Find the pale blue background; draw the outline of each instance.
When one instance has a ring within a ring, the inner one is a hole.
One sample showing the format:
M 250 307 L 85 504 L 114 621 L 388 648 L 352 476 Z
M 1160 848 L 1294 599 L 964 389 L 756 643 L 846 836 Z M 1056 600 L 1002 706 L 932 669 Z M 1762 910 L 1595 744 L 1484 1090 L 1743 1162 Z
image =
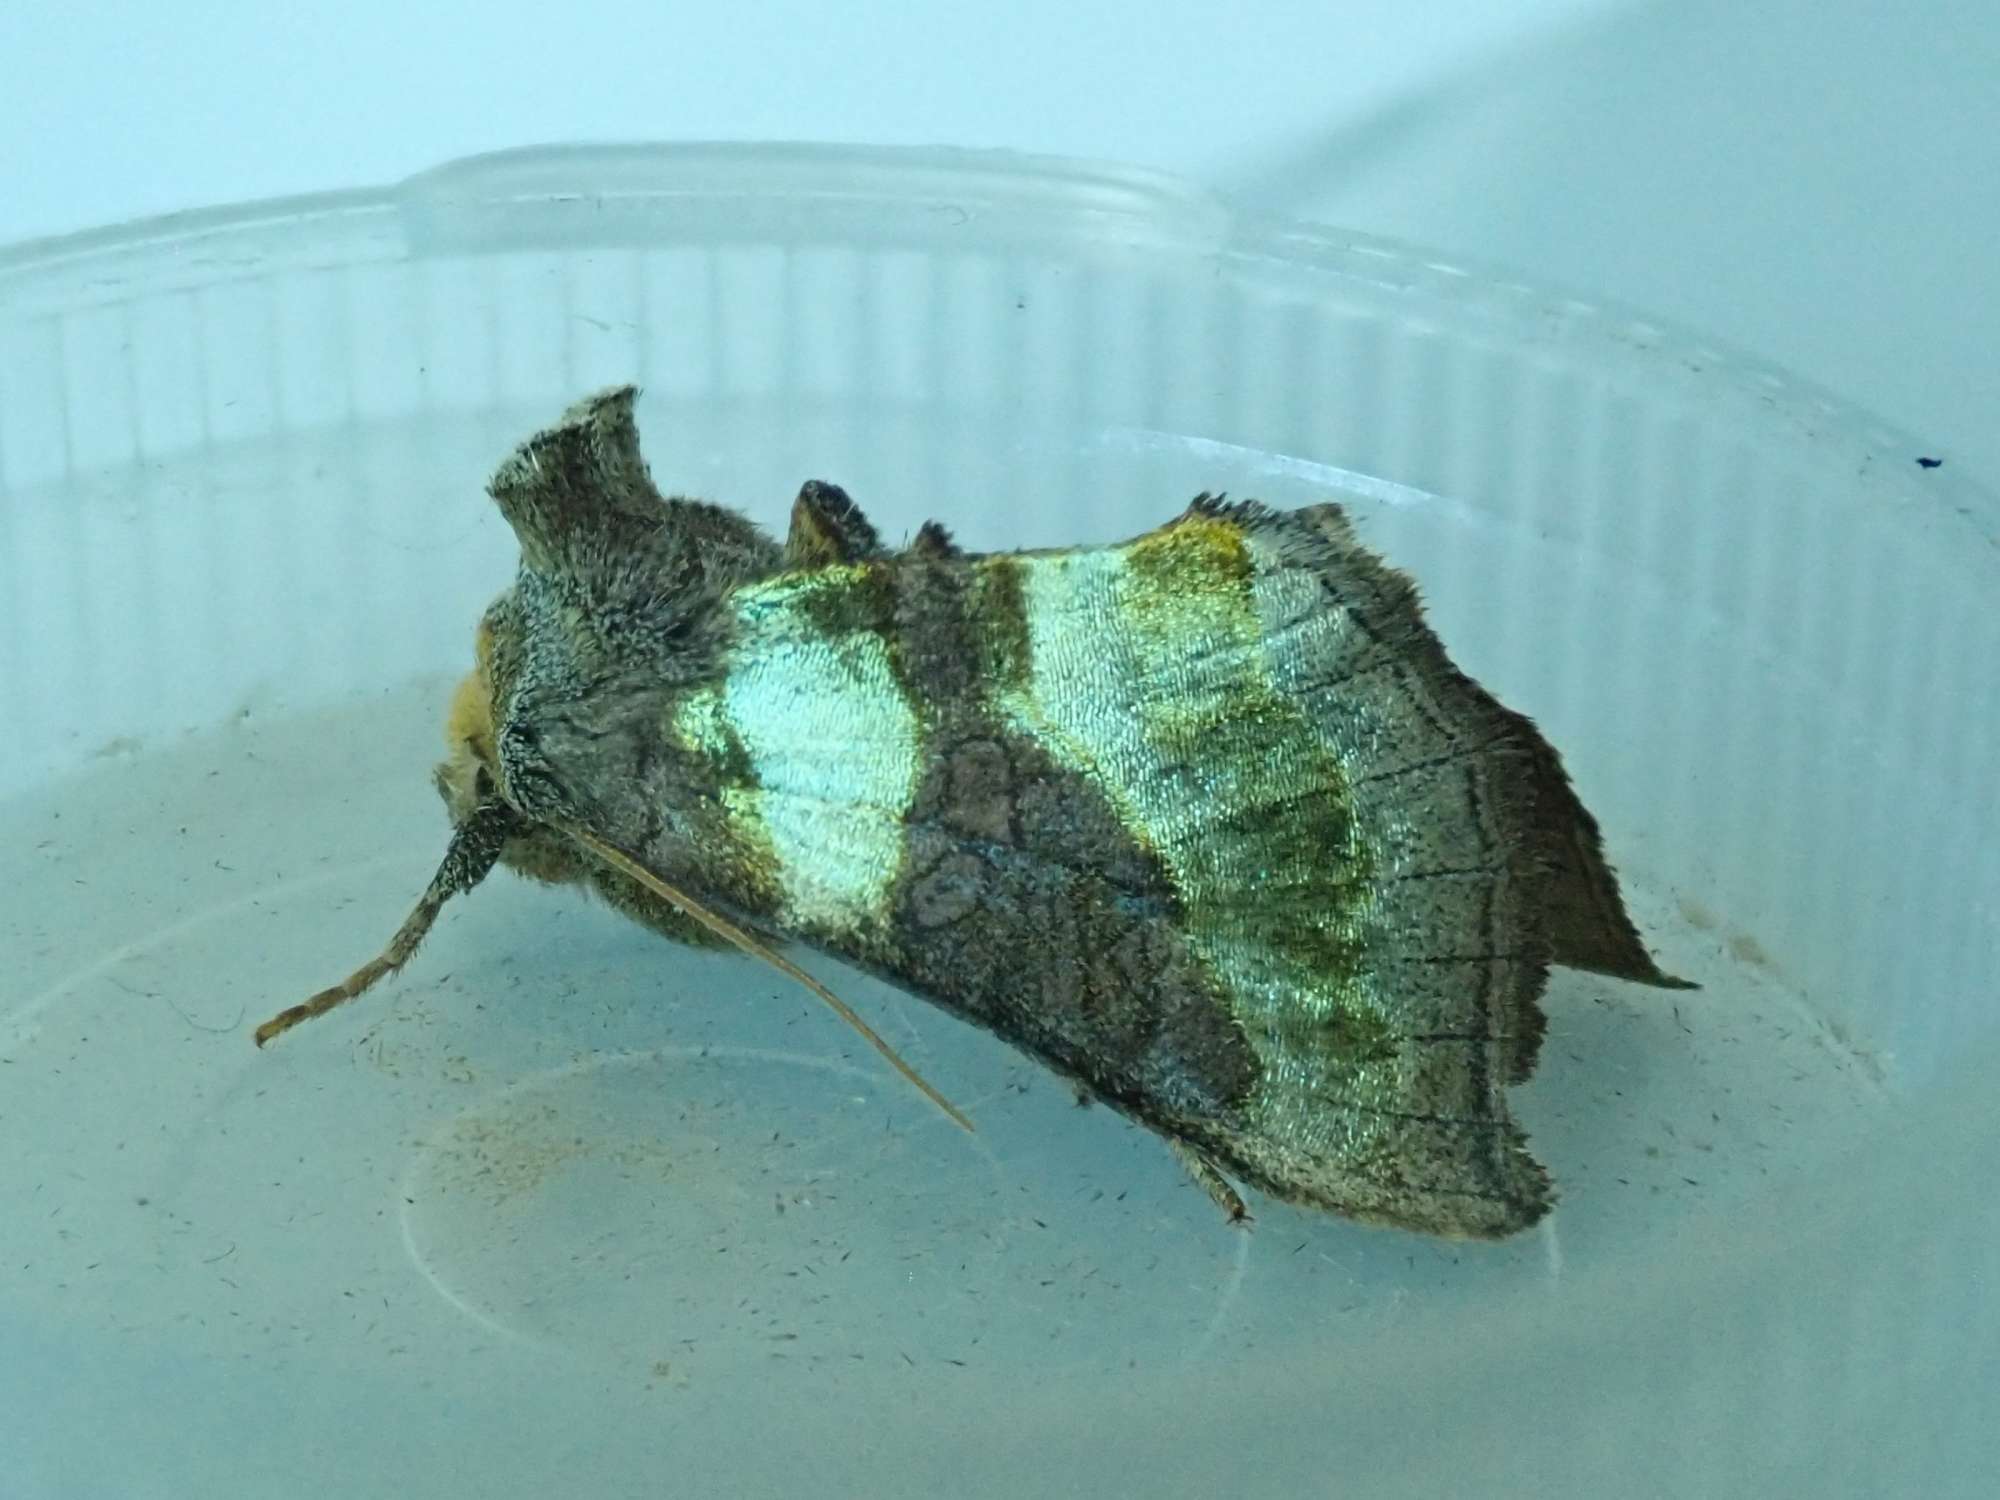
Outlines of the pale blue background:
M 778 138 L 1003 146 L 1120 159 L 1177 172 L 1275 209 L 1423 242 L 1657 312 L 1779 361 L 1902 424 L 1948 461 L 1992 483 L 2000 470 L 2000 300 L 1990 290 L 2000 230 L 2000 7 L 1987 0 L 1651 0 L 1352 0 L 1341 5 L 1039 0 L 1001 6 L 765 0 L 749 4 L 354 3 L 297 7 L 198 1 L 0 6 L 0 241 L 220 201 L 385 181 L 455 155 L 528 142 L 581 139 Z

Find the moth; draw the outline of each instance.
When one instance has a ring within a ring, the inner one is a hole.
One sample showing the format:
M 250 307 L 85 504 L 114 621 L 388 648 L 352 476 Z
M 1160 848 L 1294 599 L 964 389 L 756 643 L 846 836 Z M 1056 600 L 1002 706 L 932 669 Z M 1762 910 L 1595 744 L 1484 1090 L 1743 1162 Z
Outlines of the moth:
M 778 949 L 800 943 L 884 977 L 1002 1038 L 1162 1137 L 1233 1219 L 1246 1215 L 1236 1184 L 1364 1221 L 1452 1237 L 1501 1237 L 1537 1222 L 1552 1204 L 1551 1181 L 1509 1115 L 1507 1089 L 1531 1075 L 1545 1026 L 1540 1000 L 1551 964 L 1670 988 L 1629 919 L 1595 824 L 1539 731 L 1455 668 L 1423 617 L 1414 583 L 1364 547 L 1335 504 L 1284 512 L 1203 495 L 1163 526 L 1115 546 L 970 554 L 934 521 L 893 549 L 836 485 L 804 485 L 782 544 L 735 511 L 658 492 L 641 455 L 630 386 L 580 401 L 500 464 L 488 490 L 520 542 L 520 570 L 477 625 L 473 669 L 453 696 L 436 783 L 454 827 L 440 870 L 389 947 L 350 978 L 265 1023 L 258 1044 L 357 995 L 408 960 L 443 904 L 500 865 L 541 881 L 582 886 L 665 937 L 692 944 L 732 943 L 780 966 L 862 1024 Z

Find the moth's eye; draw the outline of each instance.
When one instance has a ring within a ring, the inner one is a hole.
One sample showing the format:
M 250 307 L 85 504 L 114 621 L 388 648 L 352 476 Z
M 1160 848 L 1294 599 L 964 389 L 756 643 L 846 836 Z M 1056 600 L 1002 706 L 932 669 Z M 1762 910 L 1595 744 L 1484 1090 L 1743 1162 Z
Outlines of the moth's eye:
M 496 790 L 494 780 L 486 766 L 482 764 L 477 767 L 475 777 L 475 793 L 478 800 L 484 802 L 492 799 Z

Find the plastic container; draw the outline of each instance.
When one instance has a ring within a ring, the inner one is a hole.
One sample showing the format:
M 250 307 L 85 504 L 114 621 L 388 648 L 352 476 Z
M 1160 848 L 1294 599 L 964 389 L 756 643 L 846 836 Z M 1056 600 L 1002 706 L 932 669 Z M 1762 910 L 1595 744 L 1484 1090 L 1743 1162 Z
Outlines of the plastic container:
M 1343 233 L 1246 222 L 1201 193 L 1140 173 L 977 154 L 706 148 L 529 152 L 453 165 L 395 188 L 203 213 L 14 250 L 0 260 L 0 888 L 0 1487 L 10 1495 L 553 1494 L 1935 1495 L 1991 1493 L 1999 1219 L 1990 1194 L 2000 858 L 1995 782 L 2000 510 L 1902 437 L 1747 360 L 1622 315 Z M 494 462 L 581 392 L 631 378 L 656 479 L 778 523 L 802 478 L 843 483 L 891 537 L 937 515 L 970 546 L 1057 545 L 1143 530 L 1208 488 L 1285 504 L 1340 498 L 1371 542 L 1421 578 L 1449 649 L 1562 748 L 1664 963 L 1707 986 L 1681 997 L 1560 973 L 1541 1070 L 1514 1102 L 1565 1197 L 1545 1229 L 1496 1247 L 1443 1244 L 1263 1204 L 1252 1232 L 1231 1231 L 1158 1143 L 942 1013 L 829 963 L 818 967 L 981 1127 L 957 1133 L 804 994 L 741 958 L 677 950 L 568 895 L 499 879 L 454 908 L 404 977 L 260 1054 L 249 1027 L 377 950 L 431 870 L 445 829 L 429 780 L 445 693 L 515 546 L 481 489 Z

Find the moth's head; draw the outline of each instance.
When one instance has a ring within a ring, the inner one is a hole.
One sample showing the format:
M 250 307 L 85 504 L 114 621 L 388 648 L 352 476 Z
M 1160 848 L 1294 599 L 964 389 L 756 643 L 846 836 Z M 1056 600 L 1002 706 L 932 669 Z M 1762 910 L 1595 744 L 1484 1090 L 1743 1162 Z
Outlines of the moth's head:
M 434 781 L 455 826 L 465 821 L 480 802 L 492 798 L 499 785 L 496 746 L 493 671 L 494 628 L 491 613 L 481 621 L 475 638 L 475 667 L 458 685 L 450 701 L 445 724 L 446 758 L 435 767 Z
M 433 779 L 455 825 L 463 825 L 481 803 L 510 794 L 499 753 L 501 734 L 534 727 L 509 723 L 521 681 L 570 683 L 620 672 L 666 681 L 688 652 L 685 618 L 713 605 L 728 584 L 777 569 L 778 546 L 741 516 L 700 502 L 666 499 L 654 488 L 640 452 L 633 414 L 635 391 L 628 385 L 576 402 L 554 425 L 523 442 L 496 470 L 487 487 L 522 549 L 516 584 L 487 610 L 476 635 L 474 668 L 457 687 L 446 715 L 446 754 Z M 589 869 L 566 834 L 524 818 L 500 858 L 520 873 L 551 881 L 580 880 Z
M 502 788 L 497 748 L 496 661 L 500 680 L 508 676 L 516 642 L 514 620 L 504 595 L 481 621 L 475 639 L 475 665 L 454 691 L 445 720 L 446 757 L 434 769 L 434 781 L 455 827 L 464 823 L 480 803 L 491 800 Z M 507 840 L 499 862 L 524 875 L 553 884 L 584 881 L 589 869 L 568 840 L 554 829 L 529 823 Z

